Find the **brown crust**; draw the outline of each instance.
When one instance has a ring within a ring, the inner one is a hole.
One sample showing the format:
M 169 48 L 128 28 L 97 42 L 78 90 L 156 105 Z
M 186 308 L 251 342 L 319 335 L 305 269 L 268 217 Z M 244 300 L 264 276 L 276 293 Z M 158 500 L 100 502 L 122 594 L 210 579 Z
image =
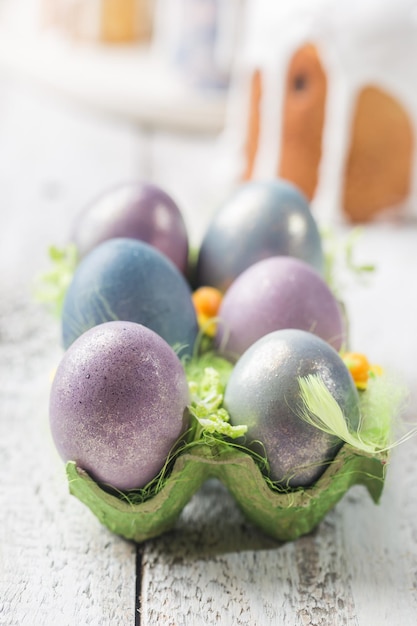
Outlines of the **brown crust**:
M 400 103 L 389 94 L 374 86 L 365 86 L 359 94 L 354 113 L 350 145 L 346 162 L 345 179 L 343 194 L 343 205 L 345 214 L 351 221 L 362 222 L 370 220 L 383 210 L 390 207 L 397 212 L 410 193 L 413 146 L 414 142 L 412 125 L 407 113 Z
M 247 134 L 245 149 L 245 170 L 242 176 L 242 180 L 249 180 L 253 174 L 255 158 L 258 150 L 260 127 L 260 110 L 262 95 L 262 78 L 260 70 L 256 70 L 252 73 L 250 88 L 250 95 L 249 112 Z
M 327 79 L 316 47 L 312 43 L 307 43 L 295 52 L 290 62 L 286 82 L 283 112 L 283 122 L 282 149 L 278 172 L 278 176 L 289 180 L 298 186 L 308 198 L 312 199 L 317 186 L 319 174 L 319 167 L 322 151 L 322 137 L 325 118 L 325 111 L 327 91 Z

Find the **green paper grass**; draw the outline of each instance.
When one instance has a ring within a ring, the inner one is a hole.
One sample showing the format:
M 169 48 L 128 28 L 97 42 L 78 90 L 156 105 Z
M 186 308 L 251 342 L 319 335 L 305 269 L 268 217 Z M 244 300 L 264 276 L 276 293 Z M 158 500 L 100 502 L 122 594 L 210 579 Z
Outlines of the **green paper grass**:
M 61 314 L 65 295 L 71 281 L 79 260 L 77 247 L 72 243 L 62 248 L 54 246 L 50 246 L 48 253 L 52 268 L 37 278 L 35 286 L 35 298 L 40 302 L 46 304 L 54 316 L 59 318 Z
M 353 277 L 357 280 L 362 280 L 375 272 L 376 266 L 371 263 L 358 263 L 355 257 L 355 253 L 358 241 L 362 235 L 363 231 L 358 227 L 350 230 L 346 237 L 342 238 L 336 236 L 334 232 L 330 227 L 327 228 L 321 227 L 321 237 L 323 245 L 325 265 L 324 270 L 324 278 L 329 287 L 337 297 L 343 291 L 341 283 L 341 274 Z
M 226 409 L 222 407 L 223 401 L 223 394 L 226 382 L 231 371 L 231 366 L 228 362 L 210 355 L 204 359 L 209 363 L 215 363 L 220 367 L 220 371 L 211 366 L 196 366 L 193 374 L 193 364 L 189 369 L 188 377 L 193 377 L 189 382 L 189 386 L 191 397 L 191 403 L 188 408 L 191 414 L 197 421 L 198 425 L 195 434 L 195 440 L 200 439 L 203 432 L 224 436 L 233 439 L 243 436 L 247 430 L 247 426 L 231 426 L 230 417 Z

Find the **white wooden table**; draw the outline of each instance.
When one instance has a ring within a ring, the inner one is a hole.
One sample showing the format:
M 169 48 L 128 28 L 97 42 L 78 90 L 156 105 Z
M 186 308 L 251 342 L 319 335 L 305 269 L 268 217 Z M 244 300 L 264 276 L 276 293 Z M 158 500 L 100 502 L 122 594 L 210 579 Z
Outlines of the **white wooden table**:
M 0 626 L 127 626 L 277 625 L 416 626 L 417 617 L 417 436 L 394 452 L 381 503 L 376 507 L 362 487 L 354 487 L 311 535 L 282 546 L 260 534 L 243 519 L 227 492 L 215 482 L 208 482 L 185 509 L 174 531 L 138 547 L 110 533 L 68 492 L 62 464 L 53 447 L 48 430 L 49 377 L 61 354 L 58 325 L 32 299 L 31 286 L 34 274 L 47 266 L 46 247 L 64 242 L 73 216 L 93 195 L 110 184 L 136 176 L 150 177 L 175 195 L 182 206 L 193 238 L 198 241 L 217 198 L 208 173 L 217 148 L 215 137 L 180 136 L 158 133 L 146 137 L 127 123 L 98 116 L 5 77 L 0 77 Z M 368 286 L 349 285 L 344 293 L 351 319 L 353 347 L 367 353 L 372 360 L 395 369 L 412 390 L 407 417 L 417 420 L 417 278 L 417 225 L 381 225 L 366 228 L 358 247 L 358 258 L 377 263 L 378 271 Z

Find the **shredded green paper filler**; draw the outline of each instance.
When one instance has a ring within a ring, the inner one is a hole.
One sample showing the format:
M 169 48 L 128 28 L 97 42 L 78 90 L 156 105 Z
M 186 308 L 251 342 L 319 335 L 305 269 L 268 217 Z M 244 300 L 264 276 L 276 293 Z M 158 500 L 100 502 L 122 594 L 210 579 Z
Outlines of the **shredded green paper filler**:
M 59 318 L 62 310 L 63 304 L 67 290 L 72 280 L 79 258 L 77 247 L 72 243 L 62 248 L 53 245 L 49 247 L 48 252 L 49 261 L 51 266 L 49 270 L 37 278 L 34 288 L 34 294 L 36 299 L 47 306 L 55 317 Z
M 191 394 L 190 411 L 192 425 L 183 443 L 175 449 L 158 477 L 143 490 L 120 494 L 106 490 L 73 463 L 68 463 L 66 468 L 70 492 L 90 508 L 100 521 L 112 531 L 128 539 L 141 542 L 161 534 L 173 528 L 184 507 L 207 479 L 216 478 L 226 486 L 247 519 L 268 535 L 280 541 L 293 540 L 313 530 L 317 525 L 353 485 L 364 485 L 375 503 L 379 502 L 383 488 L 386 464 L 389 457 L 389 449 L 395 444 L 392 440 L 392 417 L 399 408 L 404 398 L 402 393 L 381 393 L 381 388 L 387 389 L 386 379 L 361 394 L 361 411 L 363 418 L 357 433 L 348 432 L 345 421 L 331 395 L 318 376 L 299 380 L 302 403 L 299 416 L 317 427 L 336 434 L 346 442 L 313 487 L 286 491 L 273 485 L 265 476 L 266 459 L 254 455 L 235 440 L 245 434 L 245 427 L 231 426 L 227 412 L 223 407 L 223 392 L 233 366 L 222 358 L 209 352 L 185 364 Z M 382 426 L 376 427 L 378 413 L 384 416 Z

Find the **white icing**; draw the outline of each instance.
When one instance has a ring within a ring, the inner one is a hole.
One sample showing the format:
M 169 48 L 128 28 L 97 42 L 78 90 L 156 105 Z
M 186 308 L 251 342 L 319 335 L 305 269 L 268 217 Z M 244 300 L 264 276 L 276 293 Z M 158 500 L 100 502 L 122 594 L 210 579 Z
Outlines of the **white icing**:
M 379 87 L 398 100 L 407 112 L 417 134 L 417 0 L 350 0 L 346 3 L 335 0 L 248 0 L 244 39 L 240 55 L 240 75 L 251 74 L 257 68 L 261 68 L 263 81 L 263 95 L 259 144 L 254 166 L 254 177 L 267 177 L 275 174 L 280 157 L 282 108 L 289 61 L 297 49 L 308 42 L 316 45 L 327 76 L 327 101 L 318 187 L 312 204 L 315 211 L 327 217 L 334 212 L 334 207 L 340 207 L 343 171 L 347 154 L 351 122 L 358 93 L 366 84 Z M 235 121 L 235 100 L 230 100 L 225 137 L 233 142 L 232 149 L 243 152 L 246 139 L 247 117 L 238 131 L 235 124 L 242 122 L 242 115 Z M 408 211 L 417 212 L 417 159 L 414 158 L 413 188 L 407 203 Z M 243 97 L 248 100 L 248 86 L 236 80 L 232 88 L 239 91 L 241 111 Z

